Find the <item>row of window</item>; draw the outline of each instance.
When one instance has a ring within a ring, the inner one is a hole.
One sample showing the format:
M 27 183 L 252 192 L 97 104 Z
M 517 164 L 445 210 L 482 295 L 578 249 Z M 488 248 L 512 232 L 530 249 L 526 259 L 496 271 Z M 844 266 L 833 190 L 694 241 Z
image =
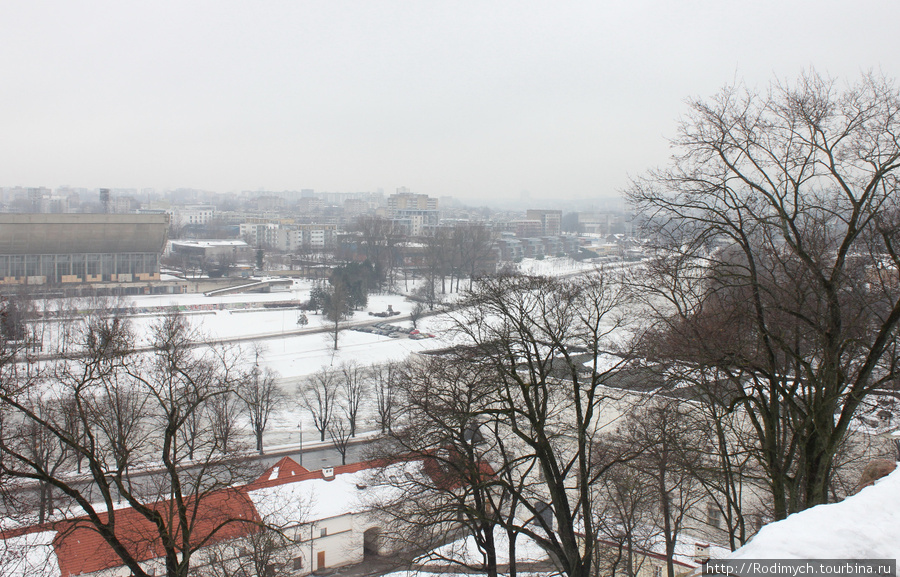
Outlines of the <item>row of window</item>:
M 154 253 L 84 253 L 80 254 L 9 255 L 0 255 L 0 277 L 31 277 L 44 276 L 50 283 L 61 282 L 63 276 L 76 276 L 83 279 L 87 275 L 95 276 L 102 275 L 104 280 L 108 280 L 112 275 L 129 274 L 152 274 L 158 272 L 158 255 Z

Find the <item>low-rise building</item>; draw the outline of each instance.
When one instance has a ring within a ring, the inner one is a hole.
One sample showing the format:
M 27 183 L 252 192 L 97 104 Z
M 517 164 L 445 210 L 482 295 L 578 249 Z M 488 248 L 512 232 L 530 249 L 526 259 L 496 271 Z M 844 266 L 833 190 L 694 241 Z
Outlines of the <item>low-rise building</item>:
M 191 264 L 199 265 L 208 261 L 226 262 L 231 264 L 243 262 L 248 262 L 253 259 L 253 248 L 242 240 L 178 240 L 169 242 L 169 252 L 171 256 L 184 259 Z
M 214 575 L 224 568 L 233 571 L 259 561 L 255 556 L 261 554 L 258 537 L 262 527 L 275 527 L 287 540 L 279 542 L 277 551 L 265 550 L 267 562 L 282 573 L 300 576 L 325 569 L 359 563 L 368 555 L 386 555 L 392 553 L 391 544 L 380 539 L 382 526 L 377 515 L 370 514 L 368 502 L 380 491 L 397 490 L 384 486 L 369 487 L 370 469 L 385 465 L 380 462 L 364 462 L 310 472 L 286 456 L 246 486 L 223 489 L 203 497 L 190 520 L 194 542 L 204 541 L 205 545 L 193 553 L 192 570 L 199 575 Z M 85 518 L 76 518 L 0 532 L 0 575 L 20 575 L 30 577 L 100 577 L 127 576 L 131 573 L 108 543 Z M 164 574 L 165 560 L 159 539 L 147 518 L 128 506 L 116 510 L 115 534 L 147 572 L 158 575 Z M 154 506 L 164 510 L 168 502 L 161 502 Z M 392 465 L 405 469 L 410 464 Z

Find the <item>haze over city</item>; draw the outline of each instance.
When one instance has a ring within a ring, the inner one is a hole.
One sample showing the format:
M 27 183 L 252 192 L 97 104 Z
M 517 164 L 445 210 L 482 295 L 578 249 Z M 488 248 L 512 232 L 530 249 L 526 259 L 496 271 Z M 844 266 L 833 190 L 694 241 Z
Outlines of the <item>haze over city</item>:
M 130 3 L 38 1 L 7 6 L 0 14 L 0 123 L 0 577 L 305 577 L 626 577 L 895 575 L 900 554 L 900 67 L 896 59 L 897 1 L 615 2 L 210 1 Z
M 483 203 L 515 198 L 606 198 L 618 195 L 631 176 L 665 163 L 686 99 L 707 97 L 734 81 L 762 90 L 774 78 L 793 79 L 810 67 L 844 85 L 868 71 L 898 78 L 895 24 L 900 9 L 895 2 L 652 2 L 453 2 L 157 2 L 141 4 L 108 2 L 31 2 L 6 4 L 0 24 L 4 44 L 0 65 L 5 88 L 0 94 L 4 186 L 173 188 L 184 187 L 216 191 L 265 190 L 392 191 L 402 186 L 421 193 Z

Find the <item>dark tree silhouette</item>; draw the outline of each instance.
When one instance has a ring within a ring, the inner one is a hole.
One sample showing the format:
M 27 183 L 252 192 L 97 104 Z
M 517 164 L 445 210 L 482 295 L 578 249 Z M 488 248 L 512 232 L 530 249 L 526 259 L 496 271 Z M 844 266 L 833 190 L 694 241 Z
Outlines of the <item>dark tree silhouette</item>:
M 900 95 L 891 81 L 871 75 L 842 90 L 835 82 L 810 72 L 792 84 L 777 83 L 761 94 L 738 87 L 727 88 L 709 101 L 693 101 L 673 143 L 675 151 L 671 168 L 653 172 L 633 184 L 628 195 L 643 218 L 642 227 L 660 248 L 660 266 L 648 266 L 649 276 L 642 285 L 648 307 L 655 310 L 656 333 L 668 333 L 667 361 L 682 361 L 721 372 L 728 387 L 738 392 L 731 405 L 745 410 L 756 437 L 755 455 L 771 489 L 774 518 L 828 501 L 838 451 L 858 411 L 872 391 L 898 378 L 897 330 L 900 317 L 900 197 L 897 189 L 900 165 Z

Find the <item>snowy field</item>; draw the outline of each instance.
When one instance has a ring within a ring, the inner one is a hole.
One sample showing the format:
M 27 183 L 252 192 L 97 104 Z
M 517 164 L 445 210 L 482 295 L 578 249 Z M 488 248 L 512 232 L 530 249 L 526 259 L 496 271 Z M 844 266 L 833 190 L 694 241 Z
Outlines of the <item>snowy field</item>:
M 344 362 L 365 366 L 404 360 L 415 352 L 447 346 L 446 334 L 449 323 L 446 317 L 434 316 L 418 320 L 418 330 L 435 337 L 415 340 L 405 335 L 399 338 L 353 330 L 354 326 L 384 321 L 396 326 L 412 329 L 412 321 L 404 320 L 415 305 L 401 294 L 371 294 L 365 311 L 357 311 L 342 326 L 338 341 L 338 350 L 334 350 L 332 333 L 322 331 L 328 324 L 322 315 L 306 312 L 307 325 L 298 325 L 298 308 L 264 308 L 276 303 L 295 304 L 309 300 L 312 282 L 296 279 L 290 291 L 209 296 L 202 294 L 131 296 L 116 301 L 112 306 L 133 311 L 128 317 L 137 335 L 139 346 L 148 344 L 152 327 L 163 319 L 168 311 L 179 310 L 197 335 L 197 341 L 214 342 L 239 351 L 246 371 L 258 360 L 260 367 L 274 371 L 287 398 L 283 408 L 272 417 L 264 438 L 266 449 L 300 444 L 300 430 L 306 442 L 319 438 L 308 412 L 302 405 L 298 390 L 307 377 L 327 366 L 338 371 Z M 36 303 L 47 310 L 69 309 L 80 312 L 40 323 L 44 351 L 54 350 L 60 341 L 63 327 L 72 322 L 81 322 L 85 313 L 99 304 L 86 299 L 74 299 L 66 302 L 50 301 Z M 363 403 L 358 431 L 363 432 L 375 429 L 374 391 L 369 391 L 373 402 Z M 384 318 L 370 316 L 368 312 L 379 313 L 387 311 L 389 306 L 400 315 Z M 244 422 L 248 444 L 250 440 L 249 426 Z
M 256 350 L 260 351 L 259 365 L 276 372 L 282 389 L 287 397 L 286 405 L 273 416 L 265 436 L 265 444 L 268 449 L 300 443 L 300 430 L 305 440 L 318 439 L 318 432 L 313 428 L 311 416 L 302 404 L 298 390 L 309 376 L 325 367 L 339 370 L 342 364 L 349 363 L 366 366 L 406 360 L 411 353 L 448 346 L 447 341 L 440 337 L 447 332 L 448 318 L 437 316 L 420 319 L 417 326 L 422 332 L 434 334 L 435 338 L 415 340 L 361 332 L 351 329 L 354 325 L 382 321 L 412 329 L 412 322 L 369 316 L 368 312 L 384 312 L 390 306 L 402 317 L 409 314 L 414 305 L 402 295 L 392 294 L 370 295 L 366 309 L 355 313 L 343 326 L 347 327 L 339 333 L 338 350 L 333 349 L 333 335 L 328 332 L 310 333 L 326 326 L 328 322 L 320 315 L 305 313 L 309 323 L 305 326 L 297 326 L 299 311 L 295 309 L 261 309 L 265 303 L 289 301 L 299 302 L 308 300 L 311 287 L 309 282 L 296 282 L 292 291 L 266 294 L 247 294 L 207 297 L 203 295 L 178 295 L 174 297 L 133 297 L 133 304 L 137 307 L 178 305 L 187 307 L 211 304 L 237 308 L 217 310 L 211 313 L 186 313 L 191 325 L 209 341 L 245 339 L 231 344 L 241 350 L 248 369 L 256 360 Z M 368 391 L 374 402 L 364 403 L 360 416 L 359 431 L 364 432 L 375 429 L 374 391 Z M 159 315 L 145 315 L 134 319 L 139 332 L 146 334 L 152 325 L 160 319 Z
M 136 296 L 124 297 L 114 306 L 129 308 L 136 312 L 130 317 L 141 344 L 146 345 L 152 326 L 163 318 L 166 310 L 180 310 L 203 341 L 222 342 L 241 351 L 247 370 L 258 358 L 259 366 L 275 371 L 288 402 L 271 419 L 264 438 L 267 450 L 299 444 L 301 435 L 307 442 L 318 437 L 309 413 L 302 404 L 298 390 L 309 376 L 325 367 L 339 370 L 344 362 L 367 366 L 405 360 L 413 353 L 446 347 L 454 343 L 448 329 L 452 324 L 446 315 L 429 316 L 418 320 L 417 329 L 434 337 L 416 340 L 405 337 L 397 338 L 353 330 L 353 326 L 382 321 L 409 329 L 413 328 L 410 320 L 404 320 L 415 305 L 402 294 L 373 294 L 369 296 L 367 307 L 342 324 L 338 350 L 334 350 L 332 333 L 320 332 L 328 324 L 321 315 L 306 313 L 307 325 L 298 325 L 299 311 L 295 308 L 264 308 L 279 303 L 297 303 L 309 300 L 312 281 L 294 280 L 291 290 L 268 293 L 250 293 L 208 296 L 201 294 Z M 593 265 L 562 258 L 548 258 L 543 260 L 526 259 L 517 266 L 523 273 L 553 276 L 571 275 L 596 269 Z M 358 431 L 364 432 L 376 429 L 374 392 L 370 391 L 370 402 L 363 402 Z M 60 329 L 66 321 L 51 320 L 44 323 L 45 350 L 52 349 Z M 83 311 L 93 306 L 89 300 L 66 303 L 68 307 Z M 389 306 L 400 315 L 388 318 L 378 318 L 368 314 L 387 311 Z M 459 297 L 458 292 L 439 296 L 451 302 Z M 38 303 L 52 311 L 60 303 Z M 468 282 L 464 279 L 459 286 L 467 288 Z

